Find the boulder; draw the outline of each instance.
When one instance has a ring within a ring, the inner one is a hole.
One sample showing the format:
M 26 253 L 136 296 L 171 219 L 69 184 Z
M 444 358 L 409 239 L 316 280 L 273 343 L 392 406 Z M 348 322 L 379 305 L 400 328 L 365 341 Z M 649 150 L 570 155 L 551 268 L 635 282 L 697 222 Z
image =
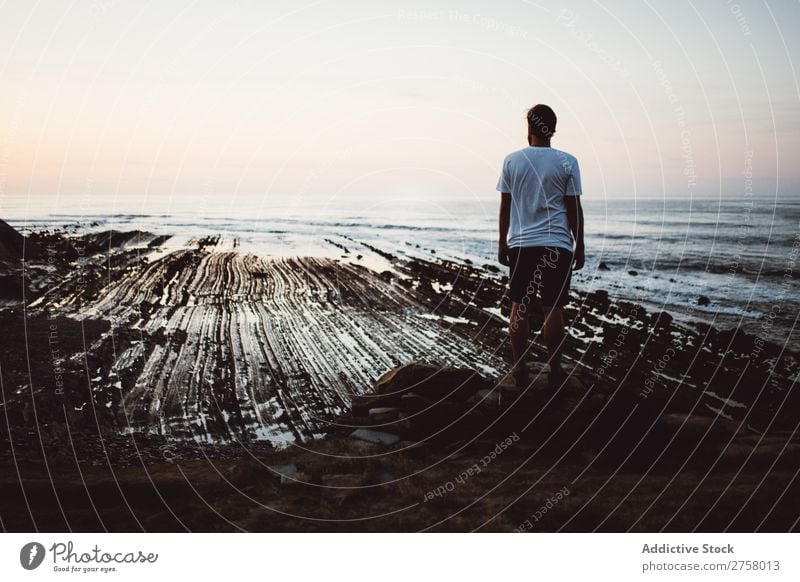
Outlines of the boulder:
M 491 409 L 495 409 L 500 407 L 501 397 L 500 390 L 487 388 L 479 391 L 469 399 L 469 403 L 484 407 Z
M 351 407 L 353 415 L 359 417 L 364 417 L 368 416 L 370 410 L 377 408 L 383 408 L 396 407 L 400 402 L 400 395 L 392 395 L 365 394 L 356 396 L 351 399 Z
M 373 423 L 383 423 L 392 422 L 398 420 L 401 412 L 399 408 L 391 407 L 377 407 L 369 410 L 368 414 L 369 420 Z
M 432 405 L 434 402 L 413 392 L 402 395 L 400 402 L 400 407 L 406 414 L 413 414 L 424 410 Z
M 647 434 L 639 440 L 632 438 L 626 439 L 634 448 L 633 453 L 629 460 L 632 467 L 636 467 L 640 470 L 675 471 L 682 467 L 700 467 L 709 466 L 719 458 L 740 431 L 738 423 L 723 418 L 681 413 L 668 413 L 658 417 Z
M 693 447 L 700 442 L 709 440 L 718 442 L 731 439 L 739 430 L 739 423 L 719 417 L 712 417 L 680 413 L 662 414 L 653 430 L 670 439 L 674 438 L 673 443 Z
M 22 300 L 24 296 L 24 284 L 22 276 L 8 275 L 0 275 L 0 298 L 18 301 Z
M 3 220 L 0 220 L 0 260 L 22 260 L 42 256 L 42 251 L 40 247 L 34 243 L 28 240 L 19 232 Z
M 451 400 L 463 402 L 479 390 L 487 387 L 488 381 L 474 370 L 463 368 L 445 368 L 429 364 L 414 362 L 397 367 L 387 372 L 376 382 L 374 390 L 377 394 L 384 396 L 400 396 L 413 392 L 425 398 L 432 400 Z
M 661 330 L 668 328 L 672 323 L 674 319 L 672 315 L 665 311 L 655 312 L 651 314 L 651 322 L 654 327 Z

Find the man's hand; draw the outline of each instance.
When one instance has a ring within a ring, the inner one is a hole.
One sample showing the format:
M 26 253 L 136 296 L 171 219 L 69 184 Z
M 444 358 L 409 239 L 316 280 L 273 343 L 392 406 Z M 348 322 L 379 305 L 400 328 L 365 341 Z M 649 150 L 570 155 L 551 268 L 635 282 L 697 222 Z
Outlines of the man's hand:
M 504 191 L 501 195 L 501 200 L 499 214 L 498 261 L 505 266 L 510 266 L 509 247 L 508 248 L 507 238 L 510 222 L 511 204 L 512 198 L 511 194 Z
M 583 211 L 579 196 L 566 196 L 565 200 L 567 211 L 567 215 L 571 232 L 575 241 L 575 247 L 573 269 L 575 271 L 582 269 L 585 261 L 583 226 Z
M 574 256 L 574 260 L 573 271 L 577 271 L 582 269 L 584 265 L 585 261 L 585 251 L 583 245 L 578 245 L 575 250 Z
M 506 266 L 510 266 L 509 248 L 507 244 L 501 241 L 498 245 L 498 260 L 502 265 Z

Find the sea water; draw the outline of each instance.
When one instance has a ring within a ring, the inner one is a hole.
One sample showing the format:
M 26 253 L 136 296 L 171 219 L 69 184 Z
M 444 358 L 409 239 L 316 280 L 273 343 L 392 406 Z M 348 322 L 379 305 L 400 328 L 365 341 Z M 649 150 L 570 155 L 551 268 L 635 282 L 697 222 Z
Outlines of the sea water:
M 800 349 L 800 336 L 795 328 L 800 309 L 798 278 L 800 271 L 800 201 L 750 198 L 746 200 L 637 198 L 601 199 L 583 196 L 586 230 L 586 266 L 573 280 L 574 288 L 589 291 L 605 288 L 612 298 L 635 300 L 654 310 L 666 310 L 688 321 L 704 321 L 725 328 L 738 327 L 789 348 Z M 218 235 L 239 241 L 238 249 L 273 256 L 295 255 L 341 256 L 345 246 L 351 255 L 362 254 L 368 266 L 370 252 L 361 242 L 397 256 L 465 260 L 495 277 L 498 199 L 494 197 L 437 200 L 426 198 L 386 199 L 377 195 L 370 199 L 316 198 L 235 198 L 195 199 L 191 197 L 91 199 L 47 196 L 5 197 L 0 202 L 0 217 L 21 231 L 59 228 L 87 230 L 137 230 L 173 235 L 167 246 L 178 247 L 199 236 Z

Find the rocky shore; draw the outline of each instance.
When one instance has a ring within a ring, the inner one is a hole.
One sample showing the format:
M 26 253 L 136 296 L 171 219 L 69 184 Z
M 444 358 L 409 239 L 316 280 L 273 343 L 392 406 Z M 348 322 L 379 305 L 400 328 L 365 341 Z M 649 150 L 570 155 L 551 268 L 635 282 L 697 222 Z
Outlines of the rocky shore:
M 275 259 L 239 252 L 236 242 L 216 237 L 198 239 L 179 249 L 164 245 L 168 238 L 140 232 L 36 233 L 24 241 L 3 228 L 0 249 L 3 421 L 0 431 L 0 518 L 6 530 L 171 531 L 175 530 L 342 531 L 488 530 L 493 531 L 691 530 L 782 531 L 796 528 L 800 512 L 793 504 L 799 465 L 797 355 L 763 338 L 704 324 L 689 326 L 634 302 L 612 301 L 604 290 L 573 291 L 567 313 L 571 328 L 565 352 L 571 379 L 558 390 L 550 390 L 539 373 L 528 387 L 514 387 L 504 378 L 509 359 L 504 318 L 508 310 L 504 277 L 491 265 L 462 264 L 435 257 L 404 259 L 346 238 L 327 240 L 339 255 Z M 380 272 L 365 267 L 370 253 L 387 266 Z M 543 343 L 536 335 L 532 358 L 544 359 Z M 542 326 L 533 308 L 532 328 Z
M 591 531 L 796 531 L 800 513 L 797 504 L 800 442 L 792 431 L 757 434 L 737 422 L 706 415 L 665 412 L 654 406 L 638 406 L 638 393 L 605 393 L 585 383 L 590 377 L 573 377 L 555 391 L 541 378 L 520 389 L 502 377 L 498 383 L 468 369 L 439 368 L 415 362 L 387 372 L 323 438 L 276 449 L 266 443 L 237 444 L 178 444 L 134 434 L 123 441 L 108 440 L 93 462 L 21 462 L 8 469 L 0 479 L 0 517 L 8 531 L 276 531 L 295 532 L 396 531 L 584 532 Z M 110 459 L 108 450 L 127 446 L 129 457 Z

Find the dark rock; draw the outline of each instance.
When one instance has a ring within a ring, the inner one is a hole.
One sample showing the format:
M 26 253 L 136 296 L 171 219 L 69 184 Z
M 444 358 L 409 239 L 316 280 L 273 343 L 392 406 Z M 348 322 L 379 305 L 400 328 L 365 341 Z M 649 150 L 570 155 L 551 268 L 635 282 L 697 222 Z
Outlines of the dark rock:
M 710 299 L 706 296 L 702 295 L 697 299 L 697 304 L 701 306 L 706 306 L 710 304 Z
M 491 409 L 495 408 L 499 408 L 501 399 L 501 394 L 499 389 L 495 388 L 487 388 L 479 391 L 470 398 L 468 402 L 471 404 L 475 404 L 479 406 L 486 407 Z
M 640 439 L 627 438 L 633 450 L 629 460 L 629 465 L 640 470 L 650 469 L 672 471 L 682 466 L 699 467 L 710 465 L 719 458 L 727 444 L 741 432 L 737 423 L 720 417 L 709 417 L 684 413 L 662 414 Z
M 351 408 L 354 416 L 367 417 L 371 409 L 385 407 L 395 407 L 399 405 L 401 394 L 388 394 L 384 395 L 372 394 L 354 396 L 351 400 Z
M 370 421 L 374 423 L 382 423 L 394 421 L 398 419 L 401 412 L 399 408 L 391 407 L 377 407 L 369 410 L 368 415 Z
M 286 465 L 269 466 L 250 455 L 246 453 L 240 460 L 230 471 L 231 481 L 235 484 L 241 486 L 269 482 L 279 481 L 285 476 L 291 476 L 297 473 L 297 468 L 294 464 Z
M 755 337 L 751 335 L 739 328 L 732 328 L 720 332 L 715 343 L 734 352 L 743 354 L 752 352 L 754 348 L 754 341 Z
M 417 435 L 422 434 L 428 434 L 436 432 L 446 428 L 464 415 L 468 409 L 464 404 L 448 401 L 441 401 L 433 403 L 430 407 L 417 414 L 408 418 L 412 432 Z
M 310 475 L 300 472 L 295 472 L 290 474 L 282 474 L 280 477 L 280 484 L 283 486 L 294 486 L 305 485 L 310 484 L 312 480 Z
M 42 255 L 41 249 L 34 243 L 28 240 L 20 233 L 15 229 L 4 221 L 0 219 L 0 259 L 7 260 L 25 260 L 33 257 Z
M 406 413 L 412 414 L 424 410 L 433 404 L 434 402 L 415 393 L 411 392 L 403 395 L 400 400 L 400 408 Z
M 609 295 L 607 290 L 599 289 L 592 292 L 587 295 L 587 302 L 593 303 L 599 307 L 606 309 L 610 304 L 610 300 Z
M 23 262 L 42 256 L 41 248 L 35 243 L 21 234 L 5 222 L 0 219 L 0 299 L 20 301 L 25 297 L 26 290 L 28 290 L 29 300 L 36 290 L 32 285 L 28 274 L 25 270 Z
M 416 290 L 423 295 L 430 296 L 435 294 L 434 290 L 430 282 L 426 280 L 420 280 L 417 285 Z
M 792 444 L 784 442 L 780 439 L 772 438 L 766 438 L 758 446 L 753 453 L 749 460 L 753 468 L 758 468 L 764 471 L 773 471 L 780 468 L 787 468 L 796 472 L 800 469 L 800 444 Z
M 629 269 L 628 274 L 632 276 L 636 276 L 638 275 L 638 271 L 634 270 L 630 270 Z
M 488 385 L 488 381 L 474 370 L 462 368 L 444 368 L 428 364 L 414 362 L 392 369 L 381 377 L 375 384 L 375 392 L 381 395 L 401 395 L 413 392 L 432 400 L 450 399 L 463 402 L 473 394 Z
M 708 438 L 716 440 L 730 438 L 739 431 L 738 423 L 719 417 L 711 417 L 681 413 L 672 413 L 661 416 L 654 430 L 672 438 L 680 439 L 683 444 L 690 445 L 697 444 L 700 440 Z
M 342 489 L 357 488 L 364 484 L 364 474 L 348 473 L 349 474 L 341 474 L 323 475 L 321 479 L 321 484 L 325 487 L 337 489 Z
M 600 262 L 598 266 L 598 270 L 603 270 L 605 271 L 610 270 L 606 262 Z
M 267 470 L 274 475 L 281 478 L 282 482 L 284 477 L 291 477 L 295 476 L 298 472 L 297 467 L 293 464 L 286 464 L 284 465 L 266 466 Z
M 673 320 L 673 316 L 666 311 L 662 311 L 658 313 L 653 313 L 651 316 L 651 322 L 654 327 L 662 329 L 668 327 L 672 324 Z
M 0 298 L 21 301 L 24 296 L 24 287 L 23 278 L 20 276 L 6 276 L 0 275 Z
M 389 433 L 362 428 L 358 428 L 349 435 L 352 438 L 376 444 L 391 445 L 400 441 L 400 437 L 396 435 Z

